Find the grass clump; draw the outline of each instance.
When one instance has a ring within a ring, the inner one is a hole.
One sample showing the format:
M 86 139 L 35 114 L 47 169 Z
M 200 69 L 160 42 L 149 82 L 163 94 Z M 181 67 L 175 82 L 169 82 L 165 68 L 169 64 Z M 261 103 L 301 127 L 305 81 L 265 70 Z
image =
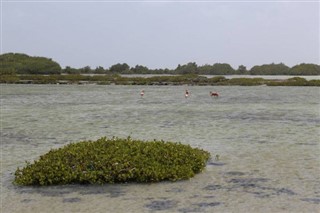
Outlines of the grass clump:
M 200 149 L 178 143 L 160 141 L 156 140 L 152 141 L 148 141 L 134 140 L 129 137 L 125 139 L 117 138 L 108 139 L 104 137 L 94 141 L 84 141 L 76 143 L 72 143 L 61 148 L 50 150 L 47 154 L 43 155 L 32 164 L 28 163 L 24 168 L 16 170 L 14 183 L 20 185 L 49 185 L 72 184 L 102 184 L 106 183 L 145 182 L 174 181 L 188 179 L 192 177 L 203 170 L 207 162 L 210 157 L 210 153 Z

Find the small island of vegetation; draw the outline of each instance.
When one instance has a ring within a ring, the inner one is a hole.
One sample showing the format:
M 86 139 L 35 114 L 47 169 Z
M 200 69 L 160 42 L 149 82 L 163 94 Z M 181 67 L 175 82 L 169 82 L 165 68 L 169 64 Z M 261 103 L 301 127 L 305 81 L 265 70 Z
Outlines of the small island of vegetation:
M 94 141 L 83 141 L 76 143 L 72 143 L 61 148 L 50 150 L 47 154 L 40 156 L 40 159 L 31 164 L 27 162 L 26 168 L 18 168 L 15 174 L 15 178 L 14 183 L 18 185 L 51 185 L 74 184 L 92 184 L 121 183 L 134 182 L 141 183 L 165 181 L 174 181 L 188 179 L 192 177 L 203 170 L 210 156 L 209 152 L 203 150 L 179 143 L 159 141 L 159 140 L 150 141 L 134 140 L 129 137 L 124 139 L 114 137 L 110 139 L 104 137 Z

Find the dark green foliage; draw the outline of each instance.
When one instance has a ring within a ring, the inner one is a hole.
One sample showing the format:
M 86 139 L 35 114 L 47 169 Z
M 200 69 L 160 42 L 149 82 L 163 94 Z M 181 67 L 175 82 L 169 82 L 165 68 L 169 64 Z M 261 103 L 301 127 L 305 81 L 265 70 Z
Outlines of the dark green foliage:
M 124 73 L 128 72 L 130 68 L 128 64 L 124 63 L 123 64 L 117 63 L 119 64 L 112 65 L 109 70 L 112 73 L 116 73 L 121 74 L 119 73 Z
M 0 83 L 5 83 L 12 84 L 19 83 L 20 79 L 17 75 L 0 75 Z
M 238 69 L 237 70 L 238 74 L 249 74 L 247 69 L 246 66 L 242 65 L 239 65 Z
M 11 74 L 59 74 L 61 70 L 61 68 L 59 64 L 51 59 L 43 57 L 32 57 L 25 54 L 11 53 L 6 53 L 8 54 L 4 54 L 0 55 L 0 73 L 3 74 L 8 74 L 9 71 L 10 73 Z
M 74 68 L 67 66 L 63 69 L 61 69 L 60 65 L 48 58 L 42 57 L 32 57 L 25 54 L 17 53 L 8 53 L 0 55 L 0 75 L 29 74 L 37 74 L 41 75 L 46 74 L 60 74 L 60 72 L 70 74 L 90 74 L 94 73 L 99 74 L 161 74 L 182 75 L 187 74 L 210 75 L 242 75 L 246 74 L 257 75 L 320 75 L 320 66 L 316 64 L 307 64 L 303 63 L 290 68 L 283 63 L 275 64 L 268 64 L 253 66 L 249 72 L 244 65 L 240 65 L 236 71 L 230 64 L 224 63 L 207 64 L 199 66 L 194 62 L 190 62 L 186 64 L 178 65 L 176 69 L 149 69 L 148 67 L 141 65 L 136 65 L 135 67 L 131 67 L 126 63 L 118 63 L 113 65 L 108 69 L 99 66 L 94 69 L 89 66 L 86 66 L 82 68 Z M 145 84 L 143 81 L 141 84 Z
M 226 85 L 233 85 L 250 86 L 255 86 L 264 84 L 266 80 L 265 80 L 262 78 L 232 78 L 234 79 L 229 79 L 226 83 Z
M 266 85 L 271 86 L 320 86 L 320 80 L 311 80 L 307 81 L 306 79 L 299 77 L 294 77 L 284 81 L 272 81 L 266 82 Z
M 303 63 L 298 65 L 297 65 L 291 68 L 290 71 L 290 75 L 320 75 L 320 66 L 315 64 L 307 64 Z
M 211 78 L 210 77 L 209 82 L 214 85 L 216 84 L 219 85 L 219 84 L 223 85 L 225 81 L 226 83 L 228 80 L 223 76 L 216 76 Z
M 192 62 L 189 63 L 185 65 L 181 65 L 179 64 L 175 70 L 175 73 L 178 74 L 197 74 L 198 72 L 198 67 L 196 63 L 195 62 L 190 63 Z
M 273 64 L 265 64 L 260 66 L 256 66 L 252 67 L 249 73 L 249 74 L 254 75 L 320 75 L 320 66 L 316 64 L 307 64 L 303 63 L 292 67 L 293 68 L 290 68 L 284 64 L 283 63 L 277 64 L 271 63 Z
M 94 141 L 84 141 L 67 145 L 62 148 L 52 150 L 42 156 L 32 164 L 28 163 L 23 169 L 17 169 L 14 182 L 19 185 L 52 185 L 78 183 L 79 184 L 96 184 L 113 183 L 136 182 L 144 182 L 175 181 L 190 178 L 203 170 L 210 156 L 206 151 L 178 143 L 159 141 L 149 141 L 133 140 L 129 137 L 126 139 L 117 138 L 107 139 L 105 137 Z
M 66 66 L 65 69 L 62 70 L 63 73 L 72 74 L 80 74 L 80 71 L 77 69 L 69 67 L 71 66 Z
M 277 64 L 271 63 L 273 64 L 266 64 L 259 66 L 255 66 L 251 68 L 250 73 L 252 75 L 287 75 L 289 74 L 289 70 L 290 68 L 284 64 L 283 63 Z
M 216 63 L 212 65 L 206 65 L 208 64 L 199 67 L 198 70 L 199 70 L 198 73 L 204 75 L 225 75 L 234 74 L 238 74 L 229 64 L 225 63 Z
M 131 68 L 130 70 L 131 71 L 127 73 L 130 74 L 128 73 L 136 74 L 146 74 L 150 73 L 149 69 L 147 67 L 140 65 L 136 65 L 136 66 Z
M 309 80 L 307 84 L 307 86 L 320 86 L 320 80 Z
M 210 78 L 194 74 L 179 75 L 173 76 L 155 76 L 146 78 L 144 77 L 122 77 L 118 74 L 110 75 L 94 75 L 94 76 L 75 74 L 71 74 L 69 75 L 0 75 L 0 83 L 42 84 L 80 84 L 93 83 L 106 85 L 110 84 L 123 85 L 186 85 L 184 84 L 193 85 L 230 85 L 253 86 L 263 85 L 274 86 L 320 86 L 320 80 L 311 80 L 307 81 L 306 79 L 298 77 L 291 78 L 287 80 L 271 80 L 260 78 L 239 78 L 227 79 L 223 76 L 217 76 Z

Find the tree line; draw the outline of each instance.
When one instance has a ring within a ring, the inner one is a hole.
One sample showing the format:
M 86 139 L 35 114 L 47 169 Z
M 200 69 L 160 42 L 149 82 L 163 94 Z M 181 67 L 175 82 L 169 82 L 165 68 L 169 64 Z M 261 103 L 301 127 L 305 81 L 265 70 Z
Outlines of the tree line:
M 138 74 L 158 74 L 181 75 L 186 74 L 209 75 L 320 75 L 320 65 L 309 63 L 303 63 L 290 67 L 282 63 L 277 64 L 273 63 L 269 64 L 257 65 L 248 70 L 245 65 L 240 65 L 236 70 L 230 65 L 226 63 L 205 64 L 200 66 L 195 63 L 197 62 L 190 62 L 186 64 L 180 64 L 174 69 L 150 69 L 147 67 L 142 65 L 138 65 L 131 67 L 126 63 L 118 63 L 113 65 L 108 68 L 105 68 L 101 66 L 94 68 L 87 66 L 80 68 L 73 68 L 69 66 L 63 68 L 56 62 L 49 58 L 43 57 L 35 57 L 19 53 L 8 53 L 0 55 L 0 74 L 5 75 L 38 74 L 42 75 L 61 74 Z

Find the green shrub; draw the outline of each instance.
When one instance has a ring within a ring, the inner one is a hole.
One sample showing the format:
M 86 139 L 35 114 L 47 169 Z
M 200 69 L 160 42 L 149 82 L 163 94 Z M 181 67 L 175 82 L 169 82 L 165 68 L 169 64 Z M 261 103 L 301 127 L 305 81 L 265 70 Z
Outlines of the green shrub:
M 271 86 L 320 86 L 320 80 L 309 80 L 309 81 L 303 78 L 299 77 L 294 77 L 286 80 L 280 81 L 274 81 L 270 80 L 270 81 L 266 83 L 266 85 Z
M 249 86 L 254 86 L 261 85 L 265 83 L 265 79 L 261 78 L 233 78 L 226 81 L 227 86 L 228 85 L 232 85 Z
M 26 168 L 16 170 L 14 183 L 20 185 L 52 185 L 78 183 L 79 184 L 101 184 L 108 183 L 141 182 L 175 181 L 190 178 L 203 170 L 211 154 L 201 149 L 178 143 L 159 141 L 148 141 L 134 140 L 129 137 L 125 139 L 117 138 L 108 139 L 104 137 L 94 141 L 84 141 L 76 143 L 72 143 L 61 148 L 50 150 L 47 154 L 40 156 L 40 159 L 31 164 L 27 162 Z
M 308 86 L 320 86 L 320 80 L 309 80 L 308 82 Z
M 210 78 L 209 82 L 210 81 L 211 83 L 215 83 L 224 82 L 228 80 L 229 79 L 227 79 L 223 76 L 217 76 Z
M 0 75 L 0 83 L 15 83 L 19 82 L 20 79 L 19 78 L 17 75 Z

